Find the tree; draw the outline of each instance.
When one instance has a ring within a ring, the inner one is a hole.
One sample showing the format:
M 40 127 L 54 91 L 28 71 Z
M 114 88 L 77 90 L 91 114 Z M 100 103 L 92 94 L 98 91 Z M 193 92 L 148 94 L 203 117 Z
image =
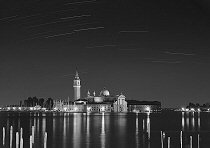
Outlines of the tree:
M 48 98 L 46 102 L 46 108 L 50 110 L 53 108 L 53 99 L 52 98 Z
M 195 106 L 197 107 L 195 108 L 197 108 L 201 107 L 200 106 L 199 102 L 198 104 L 197 102 Z
M 36 106 L 37 104 L 38 106 L 38 98 L 36 96 L 32 98 L 32 107 Z
M 41 98 L 38 100 L 38 104 L 42 107 L 44 107 L 44 100 L 45 99 Z
M 33 101 L 32 97 L 28 97 L 28 103 L 27 107 L 32 107 L 33 105 Z

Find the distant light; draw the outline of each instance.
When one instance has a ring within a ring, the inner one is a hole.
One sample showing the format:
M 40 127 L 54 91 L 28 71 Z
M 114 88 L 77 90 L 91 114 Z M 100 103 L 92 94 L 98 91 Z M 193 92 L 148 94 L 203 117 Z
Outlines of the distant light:
M 87 107 L 87 111 L 90 111 L 91 109 L 91 107 Z
M 67 107 L 64 107 L 64 111 L 68 110 L 67 109 Z
M 13 110 L 16 110 L 16 107 L 13 107 Z
M 101 111 L 105 111 L 105 107 L 103 105 L 101 108 Z
M 55 107 L 54 110 L 57 110 L 57 107 Z M 42 107 L 42 109 L 43 109 L 43 108 Z
M 165 137 L 165 132 L 163 132 L 163 137 Z
M 150 107 L 148 105 L 145 109 L 146 111 L 150 112 Z
M 77 111 L 79 109 L 76 107 L 74 107 L 74 111 Z
M 210 109 L 207 110 L 210 111 Z
M 33 107 L 30 107 L 30 110 L 33 110 Z
M 18 109 L 21 110 L 23 108 L 19 107 Z
M 199 107 L 198 109 L 197 109 L 199 113 L 201 111 Z
M 196 110 L 194 108 L 190 108 L 192 109 L 190 110 L 194 112 Z
M 188 107 L 187 109 L 186 107 L 186 111 L 189 111 Z
M 183 108 L 180 110 L 185 111 L 185 108 L 181 107 Z
M 8 107 L 6 108 L 9 110 L 12 108 Z

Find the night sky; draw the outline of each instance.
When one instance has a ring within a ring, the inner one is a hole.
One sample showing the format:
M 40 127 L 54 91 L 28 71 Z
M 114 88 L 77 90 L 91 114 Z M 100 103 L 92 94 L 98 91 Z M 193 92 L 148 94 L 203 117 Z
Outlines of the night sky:
M 210 101 L 210 14 L 208 10 L 210 3 L 206 0 L 112 0 L 73 0 L 1 0 L 0 5 L 0 105 L 16 104 L 21 100 L 26 99 L 30 96 L 34 96 L 46 98 L 51 97 L 54 99 L 67 99 L 68 95 L 73 100 L 73 80 L 76 67 L 80 75 L 82 86 L 82 97 L 86 96 L 87 90 L 94 91 L 98 94 L 105 87 L 109 90 L 112 95 L 123 93 L 128 99 L 145 100 L 154 100 L 161 101 L 163 107 L 178 107 L 186 105 L 190 102 L 198 103 L 202 104 Z

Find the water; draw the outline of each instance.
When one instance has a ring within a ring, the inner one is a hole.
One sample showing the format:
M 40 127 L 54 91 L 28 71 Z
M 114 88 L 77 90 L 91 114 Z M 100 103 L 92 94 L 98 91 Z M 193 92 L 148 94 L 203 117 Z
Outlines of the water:
M 15 132 L 20 131 L 21 126 L 23 129 L 24 148 L 29 148 L 29 139 L 32 132 L 31 127 L 35 126 L 35 139 L 33 148 L 44 148 L 44 134 L 46 130 L 48 135 L 47 140 L 47 148 L 161 148 L 161 139 L 160 132 L 165 131 L 164 148 L 167 148 L 167 139 L 169 135 L 171 139 L 171 148 L 180 148 L 180 131 L 183 130 L 183 148 L 190 148 L 190 136 L 193 136 L 193 148 L 197 148 L 198 142 L 197 137 L 199 132 L 200 138 L 200 148 L 210 148 L 210 113 L 192 113 L 168 112 L 144 114 L 126 113 L 108 113 L 102 114 L 96 113 L 92 114 L 80 113 L 36 113 L 0 112 L 0 147 L 9 148 L 9 132 L 10 126 L 13 126 L 13 148 L 15 148 Z M 6 135 L 5 146 L 3 146 L 2 133 L 4 126 L 6 130 Z

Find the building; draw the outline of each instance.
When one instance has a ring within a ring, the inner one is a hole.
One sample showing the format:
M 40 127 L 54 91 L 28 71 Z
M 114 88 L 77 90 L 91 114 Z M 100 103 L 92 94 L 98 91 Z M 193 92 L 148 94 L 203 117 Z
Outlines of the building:
M 117 98 L 113 105 L 114 111 L 115 112 L 127 112 L 127 101 L 125 101 L 126 97 L 121 93 L 121 95 L 117 97 Z
M 76 71 L 75 78 L 73 81 L 74 95 L 74 100 L 76 100 L 80 99 L 81 95 L 80 89 L 81 87 L 80 80 L 79 76 L 78 71 Z
M 116 100 L 116 97 L 115 96 L 111 96 L 109 90 L 108 91 L 105 87 L 102 91 L 101 90 L 98 96 L 96 96 L 96 92 L 94 91 L 93 90 L 93 95 L 90 94 L 90 91 L 88 91 L 86 99 L 87 99 L 87 111 L 90 112 L 112 112 L 113 110 L 113 104 Z
M 157 101 L 143 101 L 131 100 L 127 100 L 128 111 L 131 112 L 154 112 L 161 111 L 161 103 Z

